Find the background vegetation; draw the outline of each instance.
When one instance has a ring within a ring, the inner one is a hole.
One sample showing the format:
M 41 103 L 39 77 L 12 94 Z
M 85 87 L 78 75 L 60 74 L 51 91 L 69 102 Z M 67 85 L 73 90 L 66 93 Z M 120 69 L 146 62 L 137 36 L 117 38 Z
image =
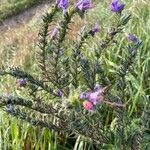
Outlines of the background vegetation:
M 133 115 L 135 121 L 138 120 L 138 116 L 141 112 L 142 108 L 146 104 L 145 98 L 150 96 L 150 52 L 150 7 L 149 0 L 126 0 L 126 11 L 132 13 L 132 18 L 125 30 L 125 32 L 119 37 L 122 38 L 122 42 L 120 42 L 109 51 L 103 56 L 109 71 L 113 74 L 117 68 L 117 59 L 119 56 L 121 47 L 125 46 L 127 44 L 123 41 L 126 36 L 126 32 L 130 32 L 135 33 L 139 38 L 143 40 L 143 44 L 139 51 L 138 50 L 137 62 L 134 66 L 133 65 L 134 69 L 133 73 L 128 75 L 128 82 L 132 88 L 128 88 L 128 92 L 130 96 L 128 101 L 131 101 L 131 107 L 128 115 Z M 2 110 L 0 110 L 0 149 L 8 150 L 9 149 L 15 150 L 24 149 L 28 150 L 32 149 L 41 150 L 73 150 L 90 150 L 94 149 L 94 146 L 82 141 L 82 137 L 78 137 L 74 138 L 73 135 L 68 135 L 60 133 L 55 133 L 47 129 L 42 129 L 39 127 L 35 128 L 27 123 L 21 121 L 4 114 Z M 15 28 L 6 31 L 1 33 L 0 40 L 0 67 L 15 66 L 20 66 L 29 71 L 33 73 L 38 74 L 36 71 L 35 51 L 37 50 L 36 44 L 38 40 L 38 34 L 40 26 L 39 18 L 33 16 L 32 20 L 28 21 L 26 24 L 20 25 Z M 102 31 L 107 29 L 113 18 L 110 14 L 109 7 L 110 0 L 102 1 L 98 2 L 94 10 L 90 11 L 86 19 L 86 22 L 90 21 L 89 25 L 95 23 L 95 19 L 103 27 Z M 21 11 L 26 8 L 31 6 L 38 1 L 32 0 L 20 0 L 16 1 L 10 0 L 6 1 L 0 1 L 0 20 L 3 20 L 9 16 L 13 15 Z M 7 93 L 13 92 L 19 95 L 21 91 L 17 87 L 15 82 L 10 78 L 5 79 L 0 79 L 0 92 Z M 78 17 L 78 22 L 76 21 L 70 37 L 71 39 L 76 34 L 80 26 L 83 26 L 84 22 L 82 22 Z M 101 36 L 101 32 L 100 35 L 96 38 L 95 42 L 97 42 Z
M 33 6 L 42 2 L 47 1 L 45 0 L 0 0 L 0 22 L 1 22 L 7 18 L 12 16 L 15 15 L 16 15 Z

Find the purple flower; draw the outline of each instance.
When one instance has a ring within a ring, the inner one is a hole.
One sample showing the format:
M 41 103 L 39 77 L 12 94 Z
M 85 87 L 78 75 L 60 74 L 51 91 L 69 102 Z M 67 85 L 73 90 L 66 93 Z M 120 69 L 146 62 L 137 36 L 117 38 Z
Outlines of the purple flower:
M 19 88 L 20 87 L 25 87 L 26 85 L 26 80 L 24 79 L 18 79 Z
M 63 93 L 62 90 L 59 89 L 57 92 L 58 96 L 61 97 L 62 97 Z
M 85 11 L 90 9 L 93 8 L 93 5 L 91 0 L 79 0 L 76 5 L 76 8 L 80 10 L 81 11 Z
M 129 33 L 127 38 L 129 38 L 127 39 L 133 42 L 136 43 L 140 40 L 133 34 Z
M 88 97 L 88 101 L 92 102 L 95 106 L 96 105 L 105 99 L 104 98 L 104 97 L 101 89 L 98 90 L 94 92 L 91 92 Z
M 84 92 L 80 94 L 80 99 L 84 99 L 90 102 L 94 105 L 96 105 L 103 101 L 105 97 L 104 96 L 105 94 L 108 90 L 110 86 L 103 87 L 99 85 L 96 85 L 94 89 L 94 91 L 88 92 Z
M 111 11 L 117 13 L 121 13 L 124 8 L 125 4 L 122 4 L 118 1 L 120 0 L 114 0 L 111 4 Z
M 69 0 L 56 0 L 56 5 L 57 3 L 58 7 L 64 9 L 62 10 L 66 10 L 69 6 Z
M 92 30 L 93 33 L 96 33 L 100 31 L 100 27 L 97 23 L 94 28 Z
M 51 30 L 51 32 L 50 35 L 51 33 L 50 37 L 51 39 L 55 39 L 58 33 L 58 28 L 54 28 L 52 32 Z
M 93 36 L 98 32 L 100 31 L 100 27 L 97 23 L 94 28 L 90 31 L 92 36 Z
M 80 99 L 88 99 L 88 97 L 89 93 L 84 92 L 80 94 Z

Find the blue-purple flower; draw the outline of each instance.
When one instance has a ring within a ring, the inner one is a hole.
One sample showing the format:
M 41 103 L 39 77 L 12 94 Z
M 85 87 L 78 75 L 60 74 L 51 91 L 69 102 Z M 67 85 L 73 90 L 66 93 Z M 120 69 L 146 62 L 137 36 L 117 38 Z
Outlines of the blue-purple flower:
M 26 80 L 24 79 L 18 79 L 19 88 L 20 87 L 25 87 L 26 85 Z
M 84 92 L 80 94 L 80 99 L 88 99 L 89 93 Z
M 62 10 L 66 10 L 69 6 L 69 0 L 56 0 L 56 3 L 58 7 L 64 9 Z
M 62 97 L 63 93 L 62 90 L 59 89 L 57 92 L 58 96 L 61 97 Z
M 100 102 L 104 100 L 103 92 L 102 89 L 100 89 L 94 92 L 91 92 L 88 97 L 88 101 L 92 102 L 95 106 L 96 105 L 100 103 Z
M 85 92 L 80 94 L 80 99 L 82 99 L 86 100 L 90 102 L 94 105 L 96 105 L 103 101 L 104 99 L 104 95 L 108 88 L 108 86 L 106 87 L 102 87 L 98 85 L 96 85 L 96 88 L 95 86 L 94 91 L 90 92 Z
M 119 2 L 121 1 L 117 0 L 113 0 L 113 2 L 111 4 L 111 11 L 117 13 L 121 13 L 125 6 L 126 5 Z
M 93 8 L 93 5 L 91 0 L 79 0 L 76 5 L 76 8 L 83 12 L 92 8 Z
M 135 43 L 136 43 L 140 40 L 133 34 L 129 33 L 127 37 L 129 41 L 131 41 Z
M 97 23 L 94 28 L 92 30 L 92 35 L 96 35 L 94 34 L 100 31 L 100 27 Z

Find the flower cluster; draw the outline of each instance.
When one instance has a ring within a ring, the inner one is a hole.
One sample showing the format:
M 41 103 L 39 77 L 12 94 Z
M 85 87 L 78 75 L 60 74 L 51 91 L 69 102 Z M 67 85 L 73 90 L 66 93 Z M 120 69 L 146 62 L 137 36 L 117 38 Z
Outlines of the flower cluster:
M 78 0 L 78 1 L 75 7 L 78 11 L 79 10 L 83 12 L 88 10 L 94 7 L 93 3 L 92 5 L 92 0 Z M 121 13 L 124 8 L 125 5 L 119 2 L 119 0 L 114 0 L 111 4 L 111 11 L 118 13 Z M 66 10 L 69 6 L 69 0 L 56 0 L 56 3 L 58 7 L 64 10 Z
M 105 96 L 105 94 L 108 89 L 108 86 L 104 87 L 102 87 L 98 85 L 96 87 L 95 85 L 94 91 L 90 92 L 84 92 L 80 94 L 80 99 L 86 100 L 85 101 L 83 104 L 84 108 L 88 110 L 92 110 L 96 108 L 96 105 L 100 104 L 103 100 L 104 102 Z
M 93 5 L 91 0 L 79 0 L 76 5 L 76 7 L 75 5 L 76 10 L 79 10 L 83 12 L 84 11 L 86 11 L 94 7 L 93 6 Z M 65 12 L 69 6 L 69 0 L 56 0 L 56 3 L 58 7 L 59 8 L 63 9 Z

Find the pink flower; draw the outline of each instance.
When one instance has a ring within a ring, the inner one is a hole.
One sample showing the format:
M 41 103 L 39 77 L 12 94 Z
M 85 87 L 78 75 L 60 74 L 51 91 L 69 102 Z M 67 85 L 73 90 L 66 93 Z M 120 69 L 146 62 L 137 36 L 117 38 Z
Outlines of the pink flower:
M 92 102 L 86 101 L 83 103 L 84 108 L 88 110 L 93 110 L 95 108 Z

